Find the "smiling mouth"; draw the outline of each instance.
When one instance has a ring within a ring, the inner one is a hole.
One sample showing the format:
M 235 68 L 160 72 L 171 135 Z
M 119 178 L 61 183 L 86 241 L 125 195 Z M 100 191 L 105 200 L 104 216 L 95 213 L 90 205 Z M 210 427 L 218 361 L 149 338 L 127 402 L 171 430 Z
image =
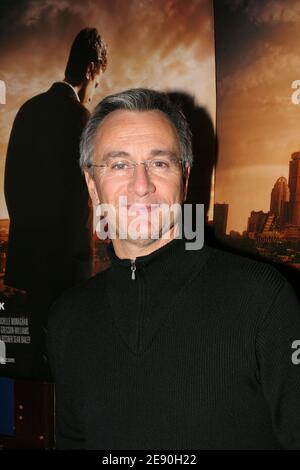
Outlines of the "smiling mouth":
M 160 206 L 160 204 L 145 204 L 135 203 L 133 204 L 127 204 L 126 207 L 128 211 L 133 212 L 148 212 L 148 213 L 159 208 Z

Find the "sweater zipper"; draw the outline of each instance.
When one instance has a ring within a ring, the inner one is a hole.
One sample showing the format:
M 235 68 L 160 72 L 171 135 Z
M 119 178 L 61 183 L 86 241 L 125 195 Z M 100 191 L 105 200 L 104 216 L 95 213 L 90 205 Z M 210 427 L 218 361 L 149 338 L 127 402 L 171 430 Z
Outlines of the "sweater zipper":
M 136 273 L 135 275 L 136 267 L 135 260 L 131 260 L 131 279 L 134 280 L 136 279 Z

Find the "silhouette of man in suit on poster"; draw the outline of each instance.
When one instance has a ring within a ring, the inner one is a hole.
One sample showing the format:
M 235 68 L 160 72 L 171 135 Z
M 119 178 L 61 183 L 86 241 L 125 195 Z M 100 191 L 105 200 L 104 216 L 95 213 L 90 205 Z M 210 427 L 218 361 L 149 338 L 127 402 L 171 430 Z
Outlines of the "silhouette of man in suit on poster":
M 46 316 L 49 306 L 62 291 L 90 277 L 92 264 L 92 211 L 87 189 L 79 165 L 79 138 L 90 114 L 85 105 L 92 100 L 94 92 L 107 65 L 107 53 L 106 46 L 96 28 L 85 28 L 78 33 L 72 45 L 63 81 L 55 82 L 48 91 L 34 97 L 21 106 L 14 121 L 9 142 L 6 161 L 4 190 L 10 221 L 5 284 L 27 292 L 32 325 L 31 332 L 37 343 L 37 348 L 43 347 L 44 341 L 42 330 L 47 320 Z

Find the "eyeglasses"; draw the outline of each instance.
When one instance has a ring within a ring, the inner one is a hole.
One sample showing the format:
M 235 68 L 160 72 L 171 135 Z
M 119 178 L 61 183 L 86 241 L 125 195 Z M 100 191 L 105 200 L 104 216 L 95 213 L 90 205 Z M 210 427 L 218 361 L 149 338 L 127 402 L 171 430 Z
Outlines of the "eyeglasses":
M 100 164 L 93 164 L 91 163 L 87 164 L 87 168 L 95 167 L 100 169 L 101 175 L 109 177 L 132 177 L 134 173 L 135 168 L 139 165 L 144 165 L 145 168 L 148 174 L 154 176 L 167 176 L 177 171 L 179 167 L 183 168 L 183 160 L 174 158 L 161 158 L 157 158 L 146 160 L 142 162 L 137 163 L 129 160 L 123 159 L 118 160 L 110 161 Z

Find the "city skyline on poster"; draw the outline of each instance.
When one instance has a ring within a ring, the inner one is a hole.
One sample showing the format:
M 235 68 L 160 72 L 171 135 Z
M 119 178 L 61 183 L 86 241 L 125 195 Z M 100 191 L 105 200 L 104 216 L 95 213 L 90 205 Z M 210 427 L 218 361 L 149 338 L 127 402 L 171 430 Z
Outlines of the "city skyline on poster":
M 237 1 L 215 2 L 216 66 L 217 74 L 217 132 L 219 144 L 219 152 L 215 184 L 215 203 L 223 204 L 223 214 L 227 220 L 226 234 L 232 238 L 246 238 L 253 241 L 256 252 L 277 260 L 300 266 L 300 178 L 299 99 L 300 57 L 298 49 L 299 11 L 296 1 L 281 2 Z

